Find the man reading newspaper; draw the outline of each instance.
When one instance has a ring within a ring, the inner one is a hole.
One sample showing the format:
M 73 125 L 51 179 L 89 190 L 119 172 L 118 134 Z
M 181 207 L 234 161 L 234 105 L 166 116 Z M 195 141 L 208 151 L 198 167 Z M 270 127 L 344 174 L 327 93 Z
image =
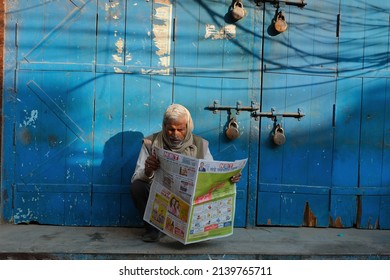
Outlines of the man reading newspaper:
M 190 112 L 183 106 L 179 104 L 172 104 L 166 110 L 163 117 L 162 126 L 162 130 L 149 136 L 144 139 L 133 176 L 132 176 L 130 189 L 135 205 L 142 216 L 144 215 L 152 183 L 154 179 L 155 172 L 160 168 L 160 162 L 153 152 L 155 147 L 198 159 L 213 160 L 208 145 L 208 141 L 192 133 L 194 128 L 192 118 Z M 162 234 L 160 230 L 149 224 L 145 223 L 146 232 L 141 239 L 146 242 L 156 242 L 161 238 Z M 231 183 L 237 183 L 241 177 L 241 172 L 230 178 Z

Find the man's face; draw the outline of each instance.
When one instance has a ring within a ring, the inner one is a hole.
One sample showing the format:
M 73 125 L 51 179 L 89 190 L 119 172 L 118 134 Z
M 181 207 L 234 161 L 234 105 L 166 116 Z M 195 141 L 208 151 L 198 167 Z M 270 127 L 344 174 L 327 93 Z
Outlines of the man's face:
M 187 131 L 186 119 L 187 118 L 183 117 L 176 120 L 170 120 L 166 123 L 165 128 L 166 133 L 170 141 L 173 146 L 177 146 L 180 145 L 185 138 Z

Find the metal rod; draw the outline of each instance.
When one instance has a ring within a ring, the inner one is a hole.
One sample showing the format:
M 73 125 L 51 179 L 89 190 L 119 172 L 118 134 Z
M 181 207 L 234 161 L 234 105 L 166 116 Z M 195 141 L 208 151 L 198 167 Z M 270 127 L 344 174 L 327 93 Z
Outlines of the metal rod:
M 213 111 L 214 114 L 218 112 L 219 111 L 229 111 L 235 110 L 237 115 L 241 111 L 245 111 L 254 112 L 260 109 L 258 108 L 260 107 L 255 106 L 253 102 L 251 106 L 240 106 L 240 104 L 238 101 L 236 106 L 220 106 L 217 101 L 214 101 L 214 104 L 207 107 L 204 109 Z
M 287 5 L 297 6 L 298 7 L 302 8 L 308 4 L 303 0 L 290 0 L 292 1 L 286 0 L 256 0 L 257 3 L 261 2 L 266 3 L 271 3 L 275 5 L 273 6 L 279 7 L 279 3 L 283 3 Z
M 301 113 L 301 112 L 299 109 L 297 113 L 275 113 L 274 111 L 268 112 L 258 112 L 252 113 L 252 117 L 256 118 L 261 117 L 273 118 L 282 117 L 290 117 L 299 119 L 305 116 L 305 114 Z

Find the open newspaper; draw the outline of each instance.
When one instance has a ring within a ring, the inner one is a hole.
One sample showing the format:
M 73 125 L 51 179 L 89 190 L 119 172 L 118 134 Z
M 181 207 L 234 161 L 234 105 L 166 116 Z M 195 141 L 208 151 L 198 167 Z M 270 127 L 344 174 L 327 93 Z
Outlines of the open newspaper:
M 246 165 L 247 159 L 230 162 L 224 161 L 211 161 L 201 160 L 165 150 L 156 148 L 154 152 L 160 161 L 160 167 L 156 172 L 151 188 L 144 216 L 144 220 L 168 235 L 184 244 L 192 243 L 231 235 L 233 231 L 236 195 L 236 185 L 230 182 L 231 177 L 241 172 Z

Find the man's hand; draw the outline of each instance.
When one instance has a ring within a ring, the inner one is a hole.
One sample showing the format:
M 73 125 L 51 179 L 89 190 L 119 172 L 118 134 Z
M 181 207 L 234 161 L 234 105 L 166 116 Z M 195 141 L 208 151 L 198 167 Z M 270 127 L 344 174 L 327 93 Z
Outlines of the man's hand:
M 152 177 L 155 171 L 160 167 L 160 163 L 157 157 L 153 155 L 151 155 L 146 159 L 145 164 L 144 171 L 145 169 L 145 175 L 148 177 Z
M 238 183 L 240 180 L 242 175 L 243 174 L 239 173 L 235 175 L 230 178 L 230 182 L 233 183 Z

